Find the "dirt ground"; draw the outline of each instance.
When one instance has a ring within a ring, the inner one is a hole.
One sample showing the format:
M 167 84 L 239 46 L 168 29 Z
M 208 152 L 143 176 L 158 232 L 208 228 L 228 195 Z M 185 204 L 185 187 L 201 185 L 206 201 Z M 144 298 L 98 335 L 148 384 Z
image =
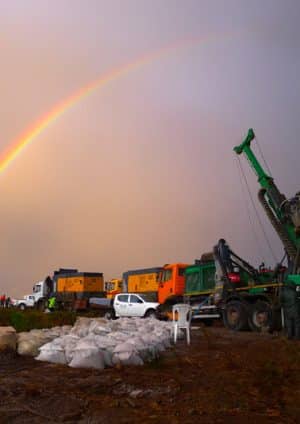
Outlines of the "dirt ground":
M 253 423 L 300 423 L 300 343 L 287 341 L 281 337 L 267 334 L 241 333 L 234 333 L 222 328 L 197 328 L 192 331 L 192 342 L 189 348 L 183 340 L 162 355 L 161 359 L 141 367 L 133 367 L 106 369 L 102 371 L 73 369 L 65 366 L 42 363 L 30 358 L 2 355 L 0 363 L 0 423 L 46 423 L 50 422 L 83 423 L 160 423 L 167 420 L 168 423 Z

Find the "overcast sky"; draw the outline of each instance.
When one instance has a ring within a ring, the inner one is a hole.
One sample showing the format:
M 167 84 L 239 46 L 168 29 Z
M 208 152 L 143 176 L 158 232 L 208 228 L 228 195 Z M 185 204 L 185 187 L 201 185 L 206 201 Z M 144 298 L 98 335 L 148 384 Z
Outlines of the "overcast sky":
M 15 297 L 30 292 L 33 284 L 60 267 L 75 267 L 82 271 L 104 272 L 105 279 L 119 276 L 128 269 L 151 267 L 179 261 L 191 263 L 204 252 L 210 251 L 219 238 L 224 237 L 237 253 L 257 265 L 264 259 L 270 266 L 275 263 L 241 182 L 233 147 L 242 141 L 249 127 L 253 127 L 276 182 L 288 198 L 299 190 L 300 76 L 300 2 L 290 0 L 214 0 L 51 0 L 0 0 L 0 94 L 1 150 L 5 151 L 23 132 L 56 104 L 114 67 L 127 63 L 164 46 L 197 37 L 198 43 L 168 54 L 113 81 L 72 107 L 36 138 L 0 177 L 1 208 L 0 233 L 0 290 Z M 280 258 L 283 248 L 258 204 L 257 207 L 276 256 Z M 258 184 L 244 159 L 243 164 L 256 204 Z M 247 203 L 253 225 L 248 220 Z

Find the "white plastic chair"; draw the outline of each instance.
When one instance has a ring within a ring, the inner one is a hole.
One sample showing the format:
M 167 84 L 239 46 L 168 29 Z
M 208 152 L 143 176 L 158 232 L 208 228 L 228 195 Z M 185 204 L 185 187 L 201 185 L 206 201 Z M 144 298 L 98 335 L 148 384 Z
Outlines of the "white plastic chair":
M 190 305 L 186 304 L 177 304 L 172 307 L 173 319 L 174 343 L 178 342 L 177 341 L 178 329 L 185 329 L 186 331 L 187 343 L 189 346 L 190 342 L 190 330 L 192 315 L 192 309 Z

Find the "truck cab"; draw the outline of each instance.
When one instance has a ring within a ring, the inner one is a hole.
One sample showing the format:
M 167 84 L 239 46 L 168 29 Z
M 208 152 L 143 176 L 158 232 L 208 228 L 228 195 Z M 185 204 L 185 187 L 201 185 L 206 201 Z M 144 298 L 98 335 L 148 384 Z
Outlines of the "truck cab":
M 38 300 L 46 296 L 47 294 L 46 286 L 44 281 L 41 281 L 33 285 L 33 291 L 32 296 L 34 297 L 35 301 L 36 302 L 40 301 Z
M 158 300 L 160 304 L 163 304 L 169 297 L 174 296 L 181 296 L 184 294 L 185 284 L 185 269 L 190 265 L 182 263 L 177 263 L 173 264 L 168 264 L 164 266 L 160 274 L 158 292 Z
M 106 296 L 109 300 L 110 299 L 114 298 L 115 295 L 122 292 L 123 284 L 123 283 L 122 279 L 118 279 L 114 278 L 109 281 L 105 282 L 105 290 Z

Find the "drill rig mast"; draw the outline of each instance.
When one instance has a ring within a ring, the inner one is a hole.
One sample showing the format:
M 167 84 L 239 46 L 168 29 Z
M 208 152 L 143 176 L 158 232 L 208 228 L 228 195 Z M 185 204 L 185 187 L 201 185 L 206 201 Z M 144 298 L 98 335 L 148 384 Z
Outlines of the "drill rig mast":
M 243 153 L 249 162 L 251 167 L 258 178 L 258 181 L 261 187 L 258 193 L 258 198 L 264 209 L 268 218 L 279 237 L 285 249 L 288 259 L 288 270 L 289 274 L 287 279 L 291 284 L 300 285 L 300 191 L 294 197 L 287 199 L 285 195 L 280 192 L 272 177 L 265 172 L 251 148 L 251 143 L 255 137 L 254 131 L 249 129 L 247 136 L 242 143 L 233 150 L 239 155 Z

